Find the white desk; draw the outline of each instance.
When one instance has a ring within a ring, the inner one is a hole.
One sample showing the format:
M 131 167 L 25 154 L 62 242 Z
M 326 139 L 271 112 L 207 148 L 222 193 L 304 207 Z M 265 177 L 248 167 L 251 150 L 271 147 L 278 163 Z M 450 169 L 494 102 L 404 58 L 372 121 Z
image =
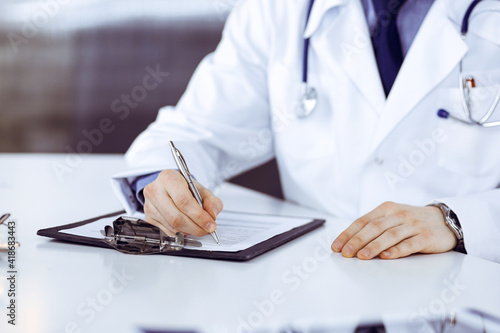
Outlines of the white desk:
M 418 328 L 425 313 L 464 307 L 475 307 L 500 315 L 500 265 L 452 252 L 439 255 L 419 255 L 392 261 L 347 259 L 329 250 L 330 242 L 348 223 L 329 216 L 325 226 L 248 262 L 240 263 L 165 256 L 132 256 L 105 249 L 55 242 L 36 235 L 37 229 L 69 223 L 121 209 L 110 188 L 108 176 L 126 167 L 121 156 L 87 156 L 59 181 L 53 163 L 65 163 L 66 155 L 16 155 L 0 154 L 0 213 L 9 211 L 17 221 L 18 238 L 22 244 L 17 253 L 18 285 L 16 330 L 7 327 L 5 309 L 7 299 L 5 254 L 0 254 L 0 332 L 135 332 L 138 327 L 184 328 L 209 327 L 215 332 L 236 332 L 241 320 L 262 327 L 295 322 L 345 322 L 396 316 L 407 320 L 411 327 Z M 227 209 L 319 217 L 324 215 L 231 185 L 225 185 L 219 193 Z M 279 299 L 273 310 L 268 307 L 273 298 Z M 125 281 L 115 277 L 125 273 Z M 259 303 L 268 306 L 259 310 Z M 459 288 L 449 286 L 457 282 Z

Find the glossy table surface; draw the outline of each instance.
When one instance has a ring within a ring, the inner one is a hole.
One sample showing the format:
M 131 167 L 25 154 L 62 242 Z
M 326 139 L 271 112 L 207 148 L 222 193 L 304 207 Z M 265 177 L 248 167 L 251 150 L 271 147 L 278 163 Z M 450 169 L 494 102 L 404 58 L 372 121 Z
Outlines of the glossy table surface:
M 100 155 L 82 156 L 35 154 L 0 154 L 0 213 L 9 212 L 16 221 L 17 237 L 21 244 L 16 254 L 17 283 L 16 290 L 16 326 L 7 325 L 6 308 L 9 301 L 7 278 L 7 255 L 0 252 L 0 332 L 138 332 L 139 328 L 202 329 L 207 332 L 250 332 L 251 327 L 260 332 L 268 328 L 290 325 L 355 325 L 359 322 L 382 319 L 388 323 L 393 317 L 404 321 L 410 329 L 419 329 L 427 316 L 470 306 L 500 316 L 500 265 L 454 252 L 436 255 L 416 255 L 392 261 L 347 259 L 329 249 L 332 240 L 349 222 L 233 185 L 224 184 L 215 192 L 223 199 L 226 209 L 243 211 L 326 218 L 326 225 L 250 261 L 241 263 L 166 256 L 130 256 L 111 250 L 58 242 L 35 235 L 38 229 L 74 222 L 122 209 L 111 191 L 109 176 L 126 169 L 122 155 Z

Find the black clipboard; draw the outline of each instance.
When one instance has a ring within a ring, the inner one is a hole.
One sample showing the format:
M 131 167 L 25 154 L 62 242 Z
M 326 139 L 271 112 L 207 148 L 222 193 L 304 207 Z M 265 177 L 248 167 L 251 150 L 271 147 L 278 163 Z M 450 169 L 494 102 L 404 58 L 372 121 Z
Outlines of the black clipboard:
M 321 226 L 325 223 L 325 219 L 312 219 L 312 221 L 283 233 L 275 236 L 244 250 L 233 252 L 209 251 L 204 251 L 185 249 L 178 251 L 163 252 L 158 254 L 167 255 L 191 257 L 209 259 L 236 261 L 247 261 L 273 249 L 311 231 Z M 116 212 L 100 216 L 82 221 L 54 227 L 38 230 L 37 235 L 52 238 L 63 241 L 112 249 L 115 250 L 111 246 L 107 244 L 100 239 L 68 234 L 60 231 L 74 228 L 97 221 L 101 219 L 111 217 L 125 213 L 125 210 Z M 251 215 L 262 215 L 253 213 L 244 213 Z

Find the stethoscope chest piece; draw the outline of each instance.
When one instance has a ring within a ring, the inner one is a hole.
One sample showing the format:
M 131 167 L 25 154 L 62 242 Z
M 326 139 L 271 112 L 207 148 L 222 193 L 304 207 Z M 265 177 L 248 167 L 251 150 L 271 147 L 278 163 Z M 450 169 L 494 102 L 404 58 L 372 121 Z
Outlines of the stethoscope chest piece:
M 297 117 L 301 118 L 305 118 L 309 116 L 315 108 L 317 103 L 317 93 L 315 87 L 309 87 L 307 84 L 303 83 L 301 87 L 301 99 L 300 104 L 297 110 Z

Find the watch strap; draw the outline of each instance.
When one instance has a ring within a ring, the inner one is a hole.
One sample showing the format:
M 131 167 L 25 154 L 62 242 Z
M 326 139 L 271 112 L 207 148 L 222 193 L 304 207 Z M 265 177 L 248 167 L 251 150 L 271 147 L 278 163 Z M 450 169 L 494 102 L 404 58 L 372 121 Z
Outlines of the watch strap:
M 462 253 L 467 254 L 465 247 L 462 228 L 459 220 L 457 215 L 447 205 L 443 203 L 434 203 L 427 206 L 433 206 L 439 208 L 441 211 L 445 220 L 445 223 L 448 227 L 453 232 L 457 239 L 457 244 L 453 250 Z
M 454 249 L 454 251 L 460 252 L 466 254 L 467 254 L 467 252 L 465 248 L 464 239 L 464 237 L 458 239 L 457 244 Z M 454 211 L 450 209 L 450 218 L 454 220 L 455 224 L 461 229 L 462 229 L 461 225 L 459 221 L 458 217 Z

